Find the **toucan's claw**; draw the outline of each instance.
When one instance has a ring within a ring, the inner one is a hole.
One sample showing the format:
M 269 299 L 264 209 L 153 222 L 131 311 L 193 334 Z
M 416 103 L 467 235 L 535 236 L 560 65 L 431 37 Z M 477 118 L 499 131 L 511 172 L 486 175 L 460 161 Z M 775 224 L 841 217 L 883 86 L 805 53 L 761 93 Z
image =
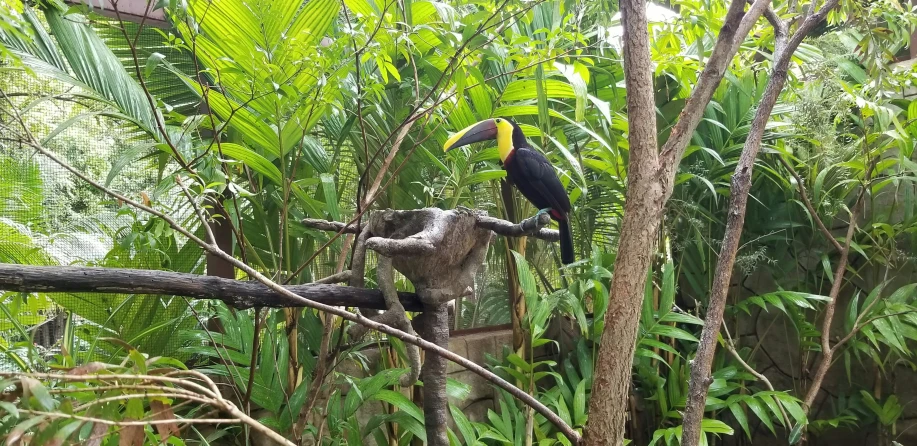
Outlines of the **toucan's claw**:
M 543 208 L 545 209 L 540 209 L 536 214 L 536 216 L 539 216 L 543 214 L 547 214 L 553 209 L 551 208 Z

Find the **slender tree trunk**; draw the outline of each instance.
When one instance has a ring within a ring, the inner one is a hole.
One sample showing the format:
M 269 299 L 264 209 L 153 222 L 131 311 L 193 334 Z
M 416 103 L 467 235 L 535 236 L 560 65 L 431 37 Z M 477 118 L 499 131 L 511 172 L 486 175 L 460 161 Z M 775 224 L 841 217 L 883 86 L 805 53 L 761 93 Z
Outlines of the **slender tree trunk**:
M 722 321 L 735 260 L 741 237 L 746 211 L 754 164 L 768 119 L 786 80 L 787 75 L 786 66 L 777 66 L 767 85 L 754 119 L 742 153 L 732 178 L 725 236 L 722 243 L 706 312 L 705 323 L 697 352 L 692 364 L 683 422 L 683 446 L 695 446 L 699 440 L 708 387 L 712 383 L 711 370 L 717 339 Z
M 725 233 L 716 268 L 704 325 L 696 356 L 691 363 L 691 371 L 683 421 L 682 446 L 697 446 L 702 435 L 701 427 L 708 389 L 712 381 L 711 370 L 717 343 L 717 338 L 723 319 L 729 285 L 742 232 L 752 178 L 753 168 L 770 115 L 787 80 L 789 66 L 793 54 L 807 34 L 838 4 L 838 0 L 829 0 L 822 9 L 805 20 L 791 37 L 787 40 L 786 24 L 774 18 L 775 38 L 774 62 L 771 74 L 759 104 L 732 180 L 730 199 Z

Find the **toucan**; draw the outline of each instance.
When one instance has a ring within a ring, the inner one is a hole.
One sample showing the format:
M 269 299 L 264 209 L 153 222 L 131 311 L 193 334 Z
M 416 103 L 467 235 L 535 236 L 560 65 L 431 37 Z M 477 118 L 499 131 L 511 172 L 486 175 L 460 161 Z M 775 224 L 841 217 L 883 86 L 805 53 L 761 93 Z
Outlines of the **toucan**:
M 521 129 L 515 122 L 507 118 L 498 117 L 481 121 L 458 132 L 448 139 L 444 146 L 446 152 L 466 145 L 487 140 L 496 140 L 499 156 L 508 179 L 530 202 L 540 209 L 539 213 L 547 212 L 559 224 L 561 260 L 566 265 L 574 262 L 573 240 L 568 216 L 571 210 L 570 200 L 552 165 L 545 156 L 530 146 Z

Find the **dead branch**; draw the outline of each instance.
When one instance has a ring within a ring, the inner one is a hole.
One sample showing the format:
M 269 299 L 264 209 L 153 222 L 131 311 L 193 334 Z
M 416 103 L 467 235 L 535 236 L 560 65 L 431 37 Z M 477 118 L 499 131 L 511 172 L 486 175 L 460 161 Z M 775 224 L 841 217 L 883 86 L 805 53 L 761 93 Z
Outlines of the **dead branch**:
M 81 292 L 184 296 L 199 299 L 213 299 L 220 300 L 235 308 L 244 309 L 258 307 L 285 308 L 305 306 L 301 300 L 282 295 L 257 282 L 235 280 L 216 277 L 164 271 L 111 268 L 17 265 L 0 263 L 0 289 L 9 291 L 32 292 Z M 360 288 L 316 283 L 283 287 L 290 292 L 327 305 L 387 309 L 382 291 Z M 417 295 L 413 293 L 398 292 L 400 304 L 410 311 L 423 311 L 423 307 Z

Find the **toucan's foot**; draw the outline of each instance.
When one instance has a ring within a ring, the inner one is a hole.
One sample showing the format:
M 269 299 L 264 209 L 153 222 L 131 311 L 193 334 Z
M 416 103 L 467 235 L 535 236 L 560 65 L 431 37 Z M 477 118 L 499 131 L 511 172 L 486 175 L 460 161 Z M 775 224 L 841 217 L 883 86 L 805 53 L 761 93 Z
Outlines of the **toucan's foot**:
M 541 215 L 543 214 L 547 214 L 553 209 L 549 208 L 543 208 L 545 209 L 541 209 L 536 213 L 536 217 Z

